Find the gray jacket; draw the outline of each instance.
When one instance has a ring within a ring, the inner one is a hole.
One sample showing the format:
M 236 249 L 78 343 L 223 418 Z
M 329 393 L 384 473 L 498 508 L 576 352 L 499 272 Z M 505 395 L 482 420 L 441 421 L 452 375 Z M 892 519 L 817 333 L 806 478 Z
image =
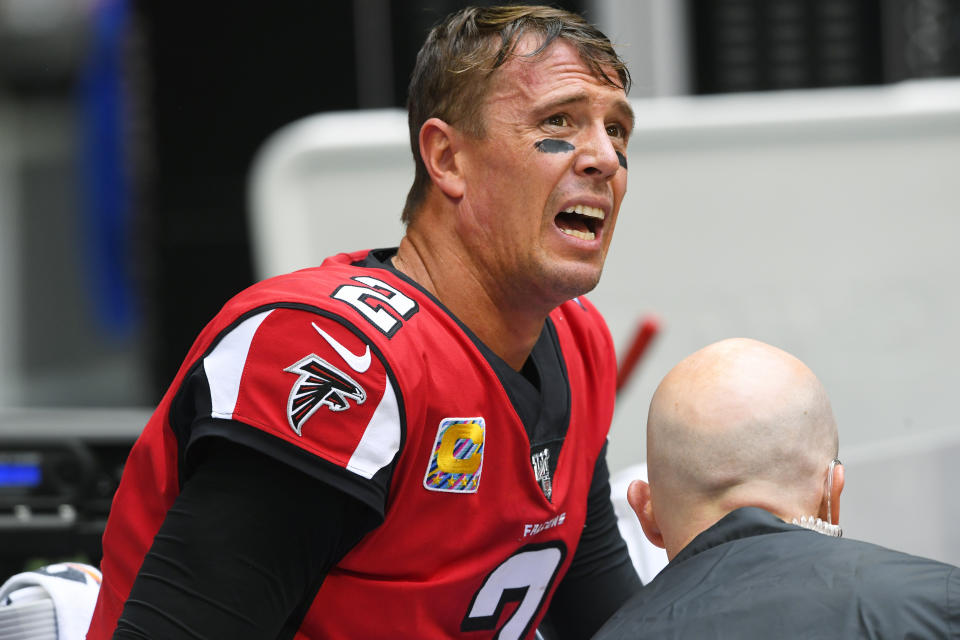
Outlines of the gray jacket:
M 761 508 L 747 507 L 732 512 L 688 544 L 661 573 L 618 611 L 593 638 L 600 640 L 628 638 L 917 638 L 960 638 L 960 568 L 859 541 L 831 537 L 786 523 Z

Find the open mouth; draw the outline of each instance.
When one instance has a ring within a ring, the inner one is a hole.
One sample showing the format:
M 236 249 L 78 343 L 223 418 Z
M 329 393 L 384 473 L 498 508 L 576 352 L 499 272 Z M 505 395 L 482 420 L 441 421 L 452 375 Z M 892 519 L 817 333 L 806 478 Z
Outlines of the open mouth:
M 556 226 L 565 234 L 585 240 L 594 240 L 603 223 L 604 213 L 602 209 L 579 204 L 558 213 L 555 219 Z

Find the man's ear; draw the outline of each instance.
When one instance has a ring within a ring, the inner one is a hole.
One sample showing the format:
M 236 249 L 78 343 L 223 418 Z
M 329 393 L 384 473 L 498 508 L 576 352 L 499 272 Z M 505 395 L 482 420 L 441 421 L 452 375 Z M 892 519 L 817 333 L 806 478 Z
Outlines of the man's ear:
M 419 144 L 421 157 L 428 172 L 433 182 L 441 192 L 451 199 L 458 199 L 462 197 L 464 192 L 464 183 L 461 169 L 458 164 L 456 154 L 461 138 L 460 133 L 453 127 L 439 118 L 430 118 L 422 125 L 419 135 Z
M 627 497 L 628 502 L 640 521 L 641 527 L 645 535 L 651 543 L 660 548 L 665 548 L 662 534 L 656 520 L 653 508 L 649 484 L 641 480 L 635 480 L 628 486 Z

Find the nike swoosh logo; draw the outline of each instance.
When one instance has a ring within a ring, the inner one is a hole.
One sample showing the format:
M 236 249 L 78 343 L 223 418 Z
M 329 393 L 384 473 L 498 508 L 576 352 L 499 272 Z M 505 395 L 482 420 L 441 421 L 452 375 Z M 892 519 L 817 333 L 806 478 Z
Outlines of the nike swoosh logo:
M 338 341 L 315 324 L 311 323 L 315 329 L 355 372 L 359 373 L 363 373 L 369 368 L 371 361 L 370 350 L 369 345 L 366 345 L 366 351 L 361 355 L 356 355 L 349 350 Z

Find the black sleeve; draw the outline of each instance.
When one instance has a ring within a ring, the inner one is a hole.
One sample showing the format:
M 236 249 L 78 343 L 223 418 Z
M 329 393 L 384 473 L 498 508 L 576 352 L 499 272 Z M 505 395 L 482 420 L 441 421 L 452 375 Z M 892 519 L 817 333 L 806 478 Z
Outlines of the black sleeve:
M 208 438 L 195 470 L 185 483 L 146 556 L 120 618 L 114 638 L 265 638 L 292 637 L 329 569 L 377 522 L 368 507 L 330 486 L 253 449 L 218 438 Z
M 620 606 L 641 587 L 641 582 L 635 570 L 617 525 L 617 519 L 610 497 L 610 488 L 605 446 L 596 464 L 589 495 L 586 522 L 571 566 L 553 597 L 543 630 L 549 640 L 571 640 L 591 637 Z

